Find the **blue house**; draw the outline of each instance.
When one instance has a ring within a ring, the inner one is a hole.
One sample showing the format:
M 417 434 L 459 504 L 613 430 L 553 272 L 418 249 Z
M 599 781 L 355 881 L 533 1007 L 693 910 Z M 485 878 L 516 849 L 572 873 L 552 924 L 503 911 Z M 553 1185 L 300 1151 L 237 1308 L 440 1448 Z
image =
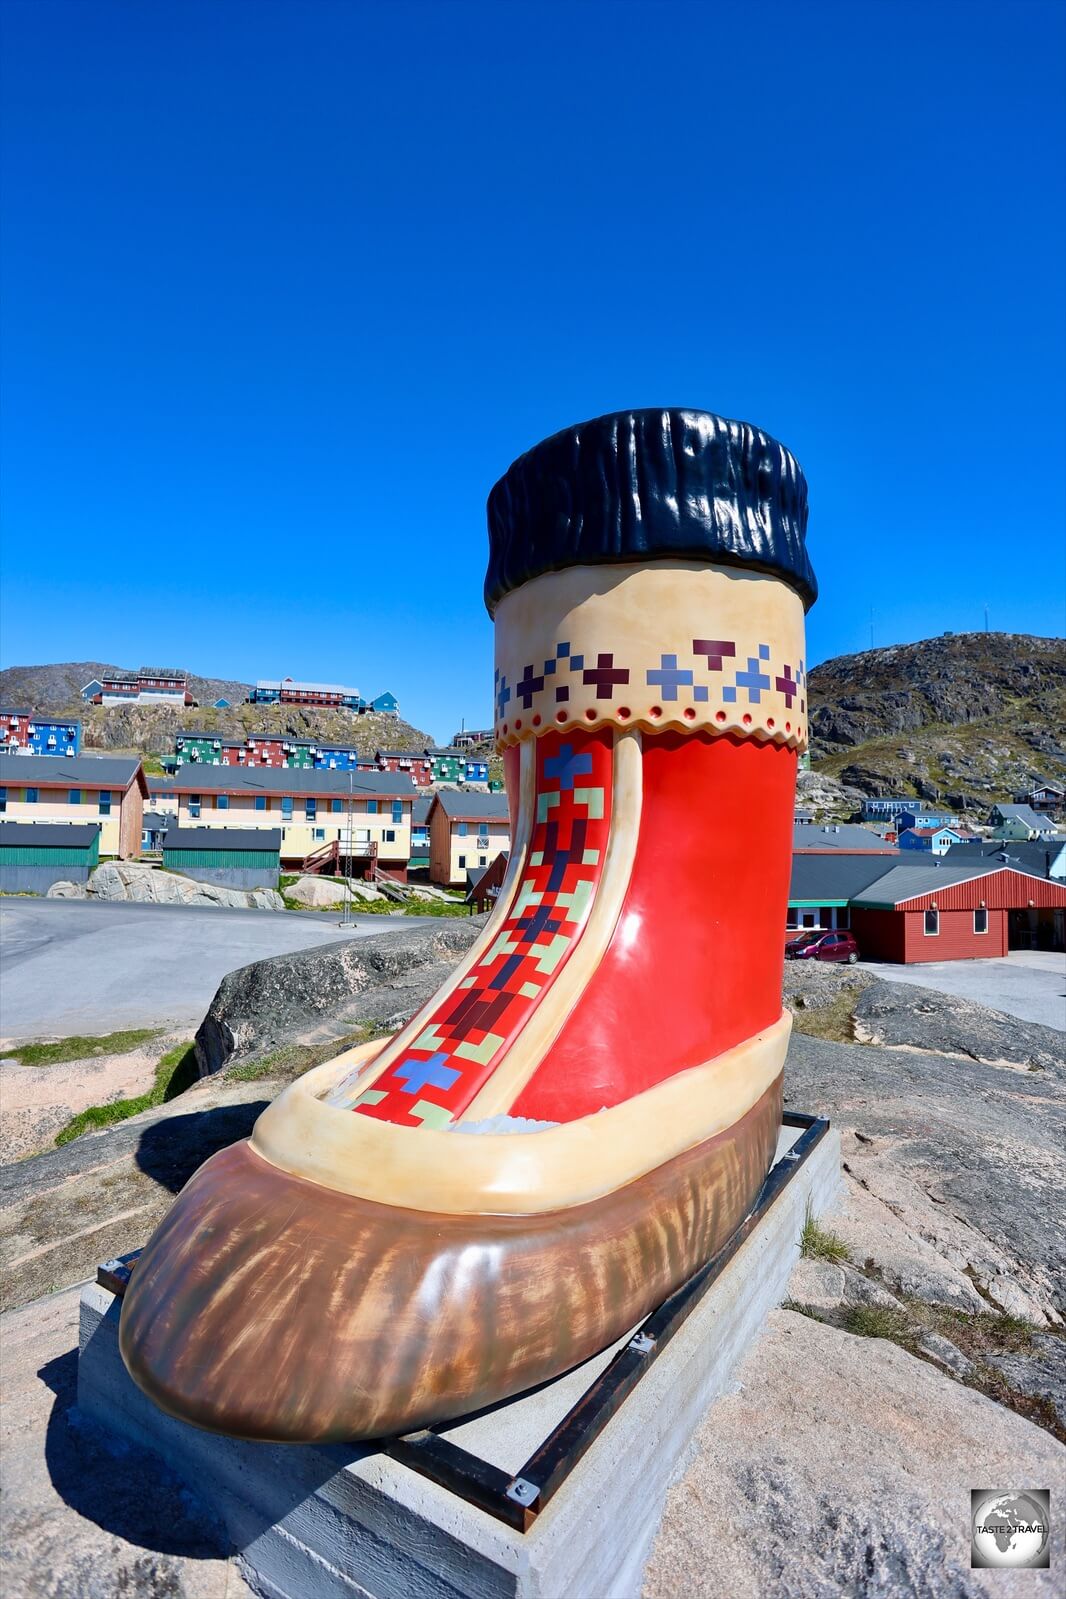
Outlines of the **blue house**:
M 464 763 L 464 780 L 470 782 L 488 782 L 488 758 L 480 758 L 467 758 Z
M 80 753 L 81 724 L 78 720 L 43 716 L 27 708 L 0 709 L 0 744 L 5 752 L 30 755 L 75 756 Z
M 860 813 L 862 821 L 893 821 L 903 811 L 915 803 L 912 799 L 905 797 L 867 797 L 863 799 Z
M 391 692 L 385 692 L 370 701 L 370 709 L 381 713 L 394 715 L 399 713 L 399 704 L 397 699 Z
M 315 743 L 314 748 L 314 767 L 333 770 L 354 770 L 358 768 L 361 757 L 356 749 L 346 746 L 335 746 Z
M 899 834 L 898 844 L 901 851 L 918 851 L 938 857 L 946 854 L 952 846 L 963 842 L 961 835 L 949 826 L 943 825 L 938 827 L 921 827 L 909 828 Z
M 920 807 L 915 802 L 910 802 L 907 808 L 900 811 L 897 816 L 897 826 L 900 834 L 907 829 L 919 829 L 951 827 L 957 819 L 951 814 Z
M 226 709 L 231 708 L 231 702 L 224 697 L 221 697 L 212 702 L 212 708 L 221 709 Z

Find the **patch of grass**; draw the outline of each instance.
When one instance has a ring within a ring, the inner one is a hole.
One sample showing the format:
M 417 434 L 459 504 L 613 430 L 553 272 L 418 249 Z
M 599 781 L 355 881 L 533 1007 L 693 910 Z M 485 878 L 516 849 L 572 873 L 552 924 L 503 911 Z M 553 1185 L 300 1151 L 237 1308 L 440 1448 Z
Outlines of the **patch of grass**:
M 820 1007 L 797 1007 L 793 1012 L 793 1028 L 799 1033 L 832 1041 L 850 1043 L 856 1042 L 854 1030 L 854 1007 L 861 992 L 861 988 L 849 986 L 842 989 L 829 1005 Z
M 816 1220 L 808 1207 L 805 1217 L 800 1239 L 801 1254 L 804 1258 L 817 1259 L 838 1263 L 849 1260 L 849 1250 L 844 1241 Z
M 403 914 L 413 916 L 457 917 L 470 915 L 471 907 L 460 900 L 445 901 L 434 899 L 408 901 L 403 908 Z
M 159 1036 L 162 1030 L 158 1028 L 144 1028 L 118 1031 L 102 1036 L 73 1036 L 58 1040 L 18 1045 L 4 1051 L 5 1055 L 13 1057 L 26 1066 L 45 1066 L 70 1061 L 131 1052 L 150 1040 Z
M 904 1311 L 868 1305 L 847 1306 L 843 1312 L 842 1323 L 843 1329 L 857 1336 L 885 1339 L 896 1343 L 906 1349 L 913 1351 L 917 1343 L 917 1332 Z
M 224 1068 L 226 1081 L 253 1082 L 268 1078 L 280 1079 L 290 1083 L 313 1067 L 332 1059 L 346 1050 L 380 1037 L 388 1036 L 388 1031 L 376 1023 L 368 1021 L 346 1036 L 312 1045 L 289 1044 L 247 1063 Z
M 147 1093 L 132 1098 L 116 1100 L 103 1105 L 91 1106 L 74 1116 L 55 1136 L 55 1146 L 63 1146 L 90 1130 L 110 1126 L 174 1099 L 197 1080 L 198 1074 L 194 1048 L 191 1042 L 177 1044 L 162 1056 L 156 1067 L 154 1084 Z

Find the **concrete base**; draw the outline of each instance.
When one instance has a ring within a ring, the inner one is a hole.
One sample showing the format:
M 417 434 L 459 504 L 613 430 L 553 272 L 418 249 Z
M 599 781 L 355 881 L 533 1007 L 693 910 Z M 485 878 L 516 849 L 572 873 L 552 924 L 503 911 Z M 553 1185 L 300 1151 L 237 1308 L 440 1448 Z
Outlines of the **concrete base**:
M 160 1454 L 225 1520 L 247 1582 L 268 1599 L 584 1599 L 636 1599 L 669 1484 L 686 1465 L 696 1427 L 712 1400 L 728 1390 L 740 1358 L 786 1290 L 807 1208 L 817 1217 L 832 1207 L 840 1185 L 839 1138 L 829 1131 L 526 1533 L 516 1531 L 371 1447 L 254 1445 L 209 1435 L 162 1414 L 130 1381 L 117 1350 L 119 1303 L 95 1284 L 82 1293 L 78 1397 L 80 1409 L 104 1426 Z M 600 1373 L 620 1344 L 551 1384 L 448 1429 L 442 1435 L 513 1476 Z M 779 1159 L 800 1134 L 787 1127 L 779 1143 Z

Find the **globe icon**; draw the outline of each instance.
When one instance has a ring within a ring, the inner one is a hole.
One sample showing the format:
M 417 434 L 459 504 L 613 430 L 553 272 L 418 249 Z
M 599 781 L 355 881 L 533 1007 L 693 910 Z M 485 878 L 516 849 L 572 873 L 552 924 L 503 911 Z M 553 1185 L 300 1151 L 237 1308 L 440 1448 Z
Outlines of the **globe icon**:
M 972 1517 L 973 1549 L 986 1567 L 1026 1568 L 1043 1564 L 1050 1533 L 1047 1509 L 1038 1499 L 1023 1491 L 1005 1493 L 997 1491 L 980 1496 Z

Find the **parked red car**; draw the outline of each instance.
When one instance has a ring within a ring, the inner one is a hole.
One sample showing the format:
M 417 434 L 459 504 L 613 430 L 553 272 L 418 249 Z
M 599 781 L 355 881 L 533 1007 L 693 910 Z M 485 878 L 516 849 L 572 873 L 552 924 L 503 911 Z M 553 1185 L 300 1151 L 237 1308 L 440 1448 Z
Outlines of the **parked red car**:
M 826 961 L 844 961 L 854 965 L 860 957 L 857 943 L 852 933 L 845 931 L 811 932 L 802 934 L 791 940 L 785 945 L 785 954 L 787 959 L 816 959 Z

